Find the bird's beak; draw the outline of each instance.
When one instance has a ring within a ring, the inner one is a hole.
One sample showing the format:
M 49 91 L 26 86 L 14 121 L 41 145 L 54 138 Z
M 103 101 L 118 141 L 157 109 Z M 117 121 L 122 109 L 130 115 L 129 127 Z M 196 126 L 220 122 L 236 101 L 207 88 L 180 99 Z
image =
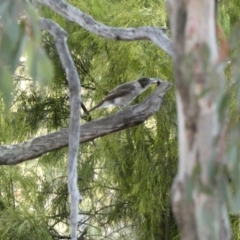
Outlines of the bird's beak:
M 160 85 L 161 84 L 161 80 L 157 78 L 150 78 L 151 80 L 151 84 L 155 84 Z

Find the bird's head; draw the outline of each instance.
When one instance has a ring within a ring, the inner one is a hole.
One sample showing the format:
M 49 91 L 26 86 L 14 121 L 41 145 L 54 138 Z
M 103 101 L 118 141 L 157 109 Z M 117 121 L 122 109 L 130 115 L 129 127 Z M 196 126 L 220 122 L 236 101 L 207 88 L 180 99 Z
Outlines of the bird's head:
M 140 84 L 142 88 L 147 88 L 149 85 L 157 83 L 155 84 L 159 85 L 161 82 L 159 79 L 155 78 L 150 78 L 144 77 L 139 79 L 138 80 L 138 81 Z

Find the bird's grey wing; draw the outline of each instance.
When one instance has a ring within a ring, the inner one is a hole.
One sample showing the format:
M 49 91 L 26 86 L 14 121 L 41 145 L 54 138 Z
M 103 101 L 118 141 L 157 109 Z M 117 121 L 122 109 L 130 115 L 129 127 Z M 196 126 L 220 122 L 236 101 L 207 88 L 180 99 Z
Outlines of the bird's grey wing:
M 134 86 L 133 89 L 132 87 L 130 91 L 130 88 L 125 89 L 127 88 L 125 88 L 117 89 L 113 91 L 112 91 L 105 97 L 104 101 L 110 101 L 117 98 L 122 97 L 128 94 L 130 94 L 128 93 L 134 89 L 136 88 Z
M 94 107 L 87 112 L 90 112 L 94 110 L 102 105 L 107 101 L 113 102 L 114 99 L 127 95 L 129 92 L 134 90 L 135 88 L 135 86 L 131 84 L 125 83 L 127 84 L 123 84 L 117 87 L 108 93 L 106 97 L 99 103 Z
M 112 95 L 119 97 L 120 97 L 132 91 L 136 88 L 133 84 L 125 83 L 115 88 L 110 92 L 107 94 L 106 98 L 110 97 L 110 99 Z

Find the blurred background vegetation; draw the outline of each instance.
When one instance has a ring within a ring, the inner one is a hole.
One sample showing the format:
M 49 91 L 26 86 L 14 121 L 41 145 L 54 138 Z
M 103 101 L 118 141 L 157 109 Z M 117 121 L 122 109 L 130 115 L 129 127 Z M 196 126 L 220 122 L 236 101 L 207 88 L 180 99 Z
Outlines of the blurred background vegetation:
M 69 34 L 68 43 L 80 76 L 82 86 L 81 95 L 83 103 L 89 108 L 102 99 L 107 92 L 119 84 L 136 79 L 143 76 L 156 77 L 173 82 L 173 72 L 172 59 L 152 43 L 147 41 L 125 42 L 107 40 L 94 35 L 40 5 L 36 11 L 28 5 L 24 6 L 31 20 L 31 33 L 26 23 L 18 24 L 12 29 L 18 18 L 18 13 L 25 2 L 4 0 L 0 5 L 1 21 L 8 18 L 9 29 L 5 28 L 0 47 L 0 70 L 1 78 L 0 87 L 2 97 L 0 101 L 0 144 L 18 143 L 33 137 L 67 127 L 69 123 L 69 98 L 66 77 L 58 57 L 53 39 L 49 34 L 40 32 L 37 22 L 37 14 L 52 19 L 60 24 Z M 98 139 L 80 146 L 78 170 L 80 192 L 84 197 L 79 209 L 79 229 L 82 239 L 106 239 L 173 240 L 179 239 L 177 228 L 170 207 L 170 187 L 177 170 L 178 151 L 177 146 L 177 126 L 174 87 L 166 95 L 164 104 L 160 111 L 142 125 Z M 38 159 L 15 166 L 0 166 L 0 239 L 7 240 L 23 239 L 69 239 L 68 219 L 69 215 L 69 204 L 67 186 L 67 175 L 66 148 L 45 155 Z M 150 26 L 168 26 L 168 22 L 165 1 L 149 0 L 140 1 L 126 0 L 70 0 L 69 2 L 102 23 L 112 26 L 127 27 Z M 238 20 L 240 12 L 238 0 L 222 1 L 219 6 L 219 21 L 228 37 L 232 34 L 231 30 Z M 235 91 L 230 94 L 231 123 L 237 122 L 239 114 L 236 109 Z M 240 239 L 239 217 L 233 214 L 232 221 L 234 239 Z M 116 111 L 116 109 L 110 110 L 97 110 L 92 113 L 93 120 Z M 233 80 L 232 71 L 232 61 L 226 67 L 226 80 L 229 84 Z M 154 89 L 150 89 L 134 101 L 139 102 Z M 238 59 L 237 51 L 233 49 L 232 54 Z M 14 36 L 10 36 L 12 31 L 19 32 Z M 4 61 L 9 68 L 2 67 Z M 14 50 L 9 54 L 9 48 Z M 88 119 L 82 119 L 83 124 Z

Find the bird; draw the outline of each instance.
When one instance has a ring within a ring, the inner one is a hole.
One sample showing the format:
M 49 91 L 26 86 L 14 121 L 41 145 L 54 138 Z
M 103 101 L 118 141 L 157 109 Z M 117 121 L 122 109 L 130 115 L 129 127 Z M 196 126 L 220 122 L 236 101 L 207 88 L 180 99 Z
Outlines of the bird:
M 88 109 L 88 113 L 96 109 L 97 108 L 106 108 L 114 106 L 119 108 L 121 111 L 121 107 L 125 107 L 126 106 L 131 102 L 138 96 L 148 88 L 151 84 L 155 84 L 155 83 L 159 85 L 161 82 L 160 80 L 156 78 L 151 78 L 143 77 L 139 79 L 134 81 L 122 84 L 118 86 L 108 93 L 106 97 L 100 102 L 95 106 L 89 110 Z

